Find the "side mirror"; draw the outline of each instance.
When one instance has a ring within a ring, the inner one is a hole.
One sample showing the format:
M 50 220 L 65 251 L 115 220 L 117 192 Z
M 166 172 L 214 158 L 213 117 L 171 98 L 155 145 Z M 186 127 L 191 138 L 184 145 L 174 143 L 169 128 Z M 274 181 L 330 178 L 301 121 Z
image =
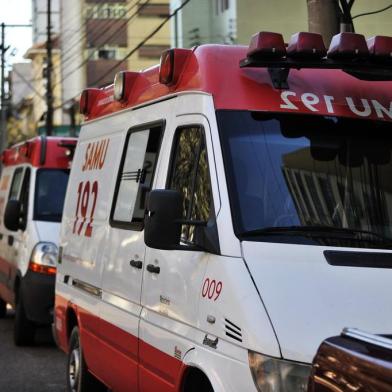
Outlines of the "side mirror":
M 169 250 L 178 248 L 180 242 L 181 230 L 181 225 L 180 221 L 182 216 L 182 196 L 178 191 L 162 189 L 160 190 L 154 190 L 149 193 L 147 204 L 147 213 L 145 219 L 144 239 L 146 245 L 152 248 Z
M 4 224 L 7 229 L 11 231 L 17 231 L 20 227 L 21 205 L 20 201 L 18 200 L 9 200 L 7 203 L 4 215 Z

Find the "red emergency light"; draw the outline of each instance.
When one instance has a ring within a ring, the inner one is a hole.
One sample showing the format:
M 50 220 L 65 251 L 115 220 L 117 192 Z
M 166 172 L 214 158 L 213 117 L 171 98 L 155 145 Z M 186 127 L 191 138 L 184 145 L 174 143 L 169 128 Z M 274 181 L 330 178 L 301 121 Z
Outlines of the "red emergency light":
M 170 49 L 163 52 L 161 56 L 160 62 L 159 77 L 159 82 L 168 86 L 175 85 L 178 81 L 187 61 L 189 57 L 192 53 L 192 49 Z
M 115 75 L 114 84 L 114 99 L 118 101 L 126 101 L 127 96 L 132 90 L 136 82 L 140 75 L 140 72 L 120 71 Z
M 303 32 L 299 32 L 291 36 L 289 44 L 286 50 L 288 57 L 297 58 L 304 58 L 320 59 L 326 56 L 327 51 L 325 46 L 321 35 L 316 33 Z
M 369 56 L 369 52 L 365 37 L 361 34 L 352 33 L 348 32 L 344 32 L 336 35 L 333 37 L 328 51 L 326 56 L 331 59 L 354 59 L 365 58 Z
M 100 89 L 94 88 L 88 88 L 84 90 L 83 91 L 80 98 L 80 113 L 87 116 L 96 98 L 100 92 Z
M 371 57 L 375 59 L 384 60 L 392 60 L 392 37 L 384 36 L 376 36 L 368 39 L 367 42 L 368 49 Z
M 247 57 L 251 57 L 255 58 L 261 56 L 275 59 L 284 57 L 286 54 L 286 50 L 282 34 L 271 32 L 260 32 L 252 36 L 248 51 L 247 52 Z
M 19 146 L 18 150 L 18 154 L 23 156 L 25 157 L 29 157 L 31 152 L 31 148 L 32 146 L 30 142 L 25 142 L 25 143 L 20 146 Z

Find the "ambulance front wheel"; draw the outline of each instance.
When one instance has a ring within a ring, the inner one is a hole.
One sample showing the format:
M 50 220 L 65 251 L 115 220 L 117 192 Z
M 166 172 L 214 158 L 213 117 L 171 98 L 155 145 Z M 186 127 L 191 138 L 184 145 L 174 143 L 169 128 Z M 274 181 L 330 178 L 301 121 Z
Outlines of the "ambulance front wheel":
M 68 355 L 67 368 L 67 391 L 72 392 L 105 391 L 106 389 L 88 370 L 83 354 L 80 338 L 79 330 L 76 325 L 71 332 Z
M 17 300 L 15 312 L 14 331 L 14 341 L 15 345 L 20 346 L 25 346 L 33 344 L 34 340 L 36 326 L 33 322 L 27 318 L 24 305 L 23 300 L 21 295 L 19 295 Z

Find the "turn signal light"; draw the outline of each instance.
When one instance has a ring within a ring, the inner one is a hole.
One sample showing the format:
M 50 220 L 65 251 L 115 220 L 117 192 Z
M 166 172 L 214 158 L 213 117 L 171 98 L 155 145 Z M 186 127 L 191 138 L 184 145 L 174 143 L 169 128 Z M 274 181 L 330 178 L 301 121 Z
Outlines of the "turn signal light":
M 333 37 L 327 54 L 328 58 L 335 59 L 353 59 L 367 57 L 369 53 L 368 47 L 364 36 L 361 34 L 352 33 L 348 32 L 344 32 L 336 35 Z
M 56 273 L 56 268 L 54 267 L 49 266 L 35 263 L 31 261 L 30 261 L 29 265 L 29 269 L 34 272 L 43 274 L 48 275 L 55 275 Z
M 247 53 L 247 57 L 255 57 L 259 56 L 273 58 L 283 58 L 286 54 L 286 50 L 282 34 L 271 32 L 260 32 L 252 36 L 250 44 Z
M 370 55 L 374 58 L 379 59 L 392 59 L 392 37 L 384 36 L 375 36 L 367 40 L 367 44 Z
M 83 91 L 80 98 L 80 105 L 79 103 L 80 109 L 79 107 L 80 111 L 81 114 L 86 115 L 90 112 L 90 110 L 94 102 L 100 91 L 100 89 L 94 88 L 88 88 Z
M 162 53 L 160 61 L 159 78 L 159 82 L 169 86 L 173 85 L 177 83 L 186 63 L 187 59 L 191 55 L 192 51 L 191 49 L 170 49 Z
M 316 33 L 302 32 L 298 32 L 291 37 L 289 44 L 286 51 L 288 57 L 299 58 L 315 58 L 319 59 L 325 57 L 327 52 L 321 35 Z

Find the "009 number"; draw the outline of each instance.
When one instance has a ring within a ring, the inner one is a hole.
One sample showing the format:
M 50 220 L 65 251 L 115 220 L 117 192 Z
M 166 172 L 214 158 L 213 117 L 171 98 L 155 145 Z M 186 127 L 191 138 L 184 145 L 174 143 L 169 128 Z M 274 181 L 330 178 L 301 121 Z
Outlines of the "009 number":
M 90 180 L 85 182 L 80 182 L 78 187 L 77 196 L 77 203 L 75 215 L 75 219 L 73 227 L 73 233 L 79 235 L 83 235 L 87 237 L 91 237 L 93 228 L 92 224 L 94 219 L 94 215 L 95 211 L 98 193 L 98 182 L 96 181 L 90 183 Z
M 216 301 L 220 295 L 222 290 L 223 285 L 221 281 L 217 281 L 214 279 L 206 278 L 203 284 L 202 291 L 202 297 L 205 298 Z

